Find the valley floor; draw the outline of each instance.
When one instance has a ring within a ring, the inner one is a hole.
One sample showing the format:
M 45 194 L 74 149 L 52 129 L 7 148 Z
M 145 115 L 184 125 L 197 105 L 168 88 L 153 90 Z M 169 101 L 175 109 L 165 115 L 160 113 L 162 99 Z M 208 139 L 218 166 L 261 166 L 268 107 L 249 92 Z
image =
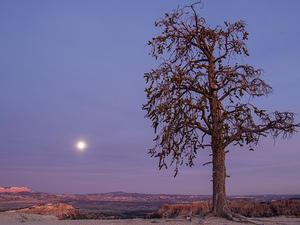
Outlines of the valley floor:
M 167 219 L 141 219 L 119 220 L 59 220 L 55 217 L 51 216 L 46 216 L 27 214 L 7 212 L 2 212 L 0 215 L 0 224 L 3 225 L 128 225 L 154 225 L 152 224 L 161 225 L 192 225 L 199 224 L 200 218 L 193 218 L 192 222 L 188 221 L 183 218 Z M 262 224 L 267 225 L 300 225 L 300 218 L 282 217 L 274 217 L 270 218 L 259 218 L 251 219 Z M 211 218 L 204 224 L 209 225 L 237 225 L 241 223 L 228 221 L 228 220 L 217 218 Z

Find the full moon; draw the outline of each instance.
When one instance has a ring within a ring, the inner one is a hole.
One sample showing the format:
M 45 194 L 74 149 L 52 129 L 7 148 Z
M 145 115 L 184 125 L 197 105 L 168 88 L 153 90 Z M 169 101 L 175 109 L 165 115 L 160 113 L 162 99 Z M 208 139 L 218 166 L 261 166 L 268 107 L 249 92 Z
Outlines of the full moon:
M 85 150 L 87 146 L 86 142 L 82 141 L 78 141 L 76 144 L 76 148 L 80 151 L 84 151 Z

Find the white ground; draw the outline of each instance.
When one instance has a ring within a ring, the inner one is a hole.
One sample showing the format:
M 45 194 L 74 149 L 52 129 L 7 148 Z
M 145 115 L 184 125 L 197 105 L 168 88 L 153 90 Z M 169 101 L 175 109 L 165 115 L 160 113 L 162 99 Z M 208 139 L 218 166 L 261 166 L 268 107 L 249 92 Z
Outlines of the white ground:
M 124 225 L 128 224 L 133 225 L 192 225 L 199 224 L 200 218 L 193 218 L 192 222 L 188 221 L 183 218 L 171 219 L 153 219 L 145 220 L 141 219 L 123 220 L 57 220 L 57 218 L 52 216 L 46 216 L 25 214 L 8 212 L 0 213 L 0 225 Z M 252 219 L 255 221 L 265 225 L 300 225 L 300 218 L 274 217 L 272 218 L 266 218 Z M 211 218 L 204 224 L 209 225 L 239 225 L 240 223 L 228 221 L 228 220 L 216 218 Z

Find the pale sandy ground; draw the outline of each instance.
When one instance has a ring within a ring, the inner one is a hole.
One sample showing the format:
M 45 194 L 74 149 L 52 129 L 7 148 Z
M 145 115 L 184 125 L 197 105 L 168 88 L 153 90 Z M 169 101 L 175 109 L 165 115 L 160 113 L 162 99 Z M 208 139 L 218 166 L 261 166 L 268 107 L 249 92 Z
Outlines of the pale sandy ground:
M 153 219 L 145 220 L 141 219 L 123 220 L 57 220 L 57 217 L 47 216 L 33 215 L 17 213 L 3 212 L 5 213 L 0 213 L 0 225 L 124 225 L 128 224 L 133 225 L 180 225 L 190 225 L 199 224 L 199 218 L 193 218 L 192 222 L 187 221 L 183 218 L 171 219 Z M 252 219 L 255 221 L 265 225 L 300 225 L 300 218 L 274 217 L 272 218 L 266 218 Z M 233 222 L 222 219 L 216 218 L 211 218 L 204 224 L 209 225 L 237 225 L 242 223 Z

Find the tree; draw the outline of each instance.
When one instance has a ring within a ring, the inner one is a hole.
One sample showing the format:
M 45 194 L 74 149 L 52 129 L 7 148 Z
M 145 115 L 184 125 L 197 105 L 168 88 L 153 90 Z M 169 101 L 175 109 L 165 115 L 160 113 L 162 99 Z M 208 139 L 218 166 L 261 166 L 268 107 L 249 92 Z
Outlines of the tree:
M 223 26 L 210 27 L 195 9 L 196 3 L 176 10 L 171 13 L 166 13 L 164 17 L 156 22 L 155 26 L 161 29 L 161 33 L 148 42 L 151 47 L 151 54 L 158 62 L 158 66 L 150 72 L 145 74 L 147 101 L 143 106 L 147 118 L 151 119 L 156 135 L 154 139 L 156 145 L 148 151 L 153 156 L 159 158 L 159 168 L 168 167 L 168 158 L 171 165 L 175 165 L 175 177 L 178 172 L 179 166 L 184 165 L 193 166 L 196 155 L 199 150 L 207 148 L 211 150 L 212 161 L 204 164 L 212 163 L 213 191 L 213 206 L 211 214 L 220 217 L 234 218 L 226 202 L 225 183 L 226 176 L 225 157 L 228 145 L 249 146 L 251 151 L 263 136 L 271 135 L 275 138 L 280 135 L 286 137 L 294 133 L 300 125 L 294 123 L 294 114 L 290 112 L 277 112 L 269 113 L 265 110 L 259 108 L 253 104 L 253 99 L 271 93 L 272 88 L 261 79 L 263 71 L 252 66 L 240 64 L 237 56 L 249 56 L 246 43 L 249 38 L 243 20 L 232 23 L 225 21 Z

